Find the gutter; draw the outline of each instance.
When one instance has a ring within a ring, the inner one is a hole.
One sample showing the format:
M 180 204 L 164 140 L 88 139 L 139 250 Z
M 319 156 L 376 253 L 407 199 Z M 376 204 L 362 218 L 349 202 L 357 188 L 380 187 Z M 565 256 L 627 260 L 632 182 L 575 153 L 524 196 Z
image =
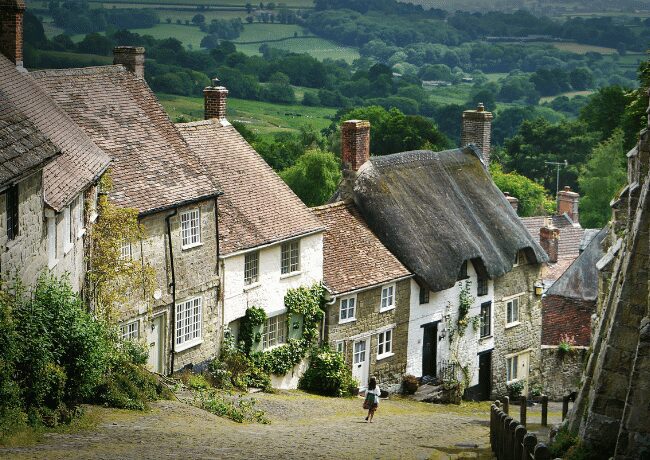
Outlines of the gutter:
M 268 247 L 277 245 L 282 243 L 309 236 L 324 232 L 327 229 L 324 227 L 318 227 L 317 229 L 298 234 L 269 242 L 261 245 L 255 246 L 229 253 L 225 255 L 220 255 L 219 258 L 223 260 L 229 258 L 251 252 L 263 249 Z
M 176 306 L 176 285 L 174 261 L 170 219 L 178 214 L 178 209 L 176 208 L 169 214 L 165 217 L 170 258 L 171 280 L 169 286 L 172 290 L 172 301 L 171 316 L 170 320 L 171 324 L 171 341 L 170 358 L 171 363 L 169 375 L 171 375 L 174 370 L 174 362 L 175 354 L 174 347 L 176 336 L 175 326 Z
M 202 201 L 205 201 L 223 195 L 223 191 L 220 191 L 215 193 L 211 193 L 203 196 L 197 197 L 167 205 L 139 212 L 139 217 L 144 217 L 164 211 L 173 209 L 177 212 L 177 208 Z

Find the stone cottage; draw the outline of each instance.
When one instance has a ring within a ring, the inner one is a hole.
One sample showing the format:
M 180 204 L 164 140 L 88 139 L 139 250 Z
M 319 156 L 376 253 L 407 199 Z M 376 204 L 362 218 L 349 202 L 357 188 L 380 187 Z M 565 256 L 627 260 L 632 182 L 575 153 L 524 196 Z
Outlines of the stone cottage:
M 492 391 L 492 352 L 500 356 L 495 339 L 501 332 L 494 325 L 494 303 L 498 278 L 508 278 L 520 250 L 526 253 L 532 263 L 538 264 L 546 260 L 546 255 L 522 225 L 511 206 L 492 181 L 485 165 L 484 152 L 473 146 L 440 152 L 414 151 L 371 158 L 368 146 L 369 126 L 367 122 L 352 120 L 343 123 L 342 131 L 343 180 L 336 197 L 352 200 L 370 229 L 415 277 L 411 279 L 409 326 L 406 371 L 417 376 L 427 375 L 462 380 L 468 389 L 470 397 L 488 398 Z M 505 281 L 501 293 L 512 292 L 513 299 L 519 294 L 521 287 L 509 288 L 515 281 Z M 497 381 L 505 381 L 507 376 L 503 373 L 493 377 Z M 485 128 L 475 133 L 485 138 Z M 500 298 L 506 304 L 509 299 L 505 296 Z
M 67 275 L 74 291 L 83 292 L 86 266 L 85 255 L 86 231 L 96 218 L 95 205 L 96 183 L 109 165 L 110 159 L 35 82 L 22 66 L 22 18 L 25 7 L 23 0 L 2 0 L 0 6 L 0 101 L 2 101 L 6 134 L 4 140 L 9 143 L 6 161 L 6 187 L 0 198 L 0 220 L 1 270 L 3 281 L 11 281 L 17 275 L 28 285 L 33 284 L 40 273 L 46 271 L 57 276 Z
M 215 81 L 213 86 L 205 88 L 205 121 L 176 124 L 184 138 L 205 166 L 209 176 L 218 181 L 224 191 L 217 208 L 219 225 L 218 238 L 218 269 L 222 287 L 220 299 L 222 303 L 221 324 L 230 328 L 234 336 L 238 336 L 240 320 L 250 306 L 260 307 L 265 310 L 267 318 L 260 333 L 260 340 L 254 344 L 254 351 L 264 351 L 283 345 L 289 338 L 287 311 L 283 299 L 288 289 L 321 283 L 323 278 L 323 226 L 302 202 L 226 119 L 227 90 Z M 272 384 L 277 387 L 296 387 L 301 368 L 282 377 L 274 376 Z
M 192 364 L 200 364 L 216 355 L 221 338 L 219 299 L 217 200 L 222 191 L 170 120 L 143 78 L 144 48 L 120 47 L 115 50 L 115 65 L 87 68 L 37 71 L 31 73 L 32 78 L 85 133 L 112 158 L 110 201 L 115 206 L 135 209 L 146 234 L 142 241 L 123 241 L 120 255 L 142 265 L 149 265 L 156 271 L 153 293 L 132 294 L 129 303 L 121 307 L 117 313 L 124 339 L 138 338 L 149 344 L 149 367 L 156 372 L 167 373 Z
M 335 203 L 311 209 L 325 226 L 324 243 L 324 284 L 329 294 L 326 310 L 324 340 L 331 348 L 343 353 L 354 378 L 359 382 L 361 388 L 365 387 L 370 376 L 377 377 L 383 389 L 387 384 L 400 384 L 402 375 L 406 373 L 411 289 L 411 274 L 371 231 L 352 202 L 340 201 Z

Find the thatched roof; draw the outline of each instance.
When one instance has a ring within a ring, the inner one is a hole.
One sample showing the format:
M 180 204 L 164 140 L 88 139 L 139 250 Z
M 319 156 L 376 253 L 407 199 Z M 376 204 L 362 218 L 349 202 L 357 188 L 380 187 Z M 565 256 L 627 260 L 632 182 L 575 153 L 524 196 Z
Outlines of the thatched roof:
M 369 226 L 389 250 L 398 257 L 403 264 L 435 292 L 454 286 L 463 261 L 470 260 L 477 269 L 493 279 L 510 271 L 518 251 L 525 249 L 528 261 L 541 263 L 547 260 L 547 255 L 522 224 L 516 213 L 494 183 L 480 159 L 480 154 L 472 145 L 464 148 L 439 152 L 413 151 L 384 156 L 373 157 L 360 168 L 354 187 L 353 198 Z

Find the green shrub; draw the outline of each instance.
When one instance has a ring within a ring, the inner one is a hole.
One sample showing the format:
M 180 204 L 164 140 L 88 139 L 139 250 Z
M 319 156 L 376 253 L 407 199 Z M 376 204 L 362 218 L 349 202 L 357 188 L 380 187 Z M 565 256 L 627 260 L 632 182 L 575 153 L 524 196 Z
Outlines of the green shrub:
M 419 380 L 414 376 L 410 374 L 405 374 L 402 379 L 402 387 L 403 393 L 407 395 L 411 395 L 415 393 L 419 386 Z
M 214 391 L 201 392 L 195 395 L 194 404 L 201 408 L 221 417 L 226 417 L 238 423 L 252 422 L 267 424 L 271 421 L 265 416 L 264 412 L 255 408 L 256 402 L 254 399 L 246 399 L 240 395 L 233 399 L 233 396 L 220 394 Z
M 569 431 L 567 426 L 563 425 L 558 431 L 549 447 L 550 452 L 552 458 L 564 458 L 568 450 L 577 444 L 579 439 L 578 436 L 570 432 Z
M 330 396 L 341 396 L 350 395 L 354 393 L 358 387 L 358 383 L 352 378 L 350 370 L 347 367 L 341 354 L 326 347 L 315 349 L 312 353 L 309 367 L 299 381 L 299 388 L 308 391 Z
M 204 390 L 209 388 L 210 384 L 202 374 L 191 374 L 188 379 L 187 385 L 190 389 L 195 390 Z
M 513 400 L 518 399 L 521 395 L 524 389 L 524 382 L 520 381 L 516 381 L 506 386 L 507 387 L 508 395 L 512 401 Z
M 124 361 L 120 366 L 113 370 L 98 387 L 94 401 L 105 406 L 135 410 L 145 410 L 148 406 L 148 402 L 160 399 L 167 399 L 171 398 L 171 392 L 160 382 L 156 376 L 149 372 L 141 366 Z

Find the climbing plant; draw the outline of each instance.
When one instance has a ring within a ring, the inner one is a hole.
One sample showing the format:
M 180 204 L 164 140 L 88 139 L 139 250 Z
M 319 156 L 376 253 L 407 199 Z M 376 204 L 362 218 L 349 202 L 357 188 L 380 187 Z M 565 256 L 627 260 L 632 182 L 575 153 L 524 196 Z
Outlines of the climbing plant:
M 261 336 L 260 332 L 256 332 L 266 319 L 266 314 L 263 308 L 254 306 L 247 308 L 244 318 L 241 321 L 241 325 L 239 335 L 239 340 L 241 343 L 245 354 L 249 354 L 254 343 L 261 341 Z
M 89 248 L 87 282 L 92 300 L 98 315 L 109 320 L 114 319 L 115 308 L 127 302 L 130 298 L 139 297 L 151 306 L 150 301 L 155 283 L 155 269 L 142 259 L 134 260 L 130 257 L 122 257 L 121 250 L 123 242 L 135 243 L 144 239 L 146 235 L 143 227 L 138 220 L 138 213 L 136 209 L 118 207 L 109 201 L 108 192 L 112 186 L 110 174 L 106 173 L 102 178 L 99 185 L 101 192 L 98 197 L 97 209 L 98 215 L 97 221 L 89 230 Z

